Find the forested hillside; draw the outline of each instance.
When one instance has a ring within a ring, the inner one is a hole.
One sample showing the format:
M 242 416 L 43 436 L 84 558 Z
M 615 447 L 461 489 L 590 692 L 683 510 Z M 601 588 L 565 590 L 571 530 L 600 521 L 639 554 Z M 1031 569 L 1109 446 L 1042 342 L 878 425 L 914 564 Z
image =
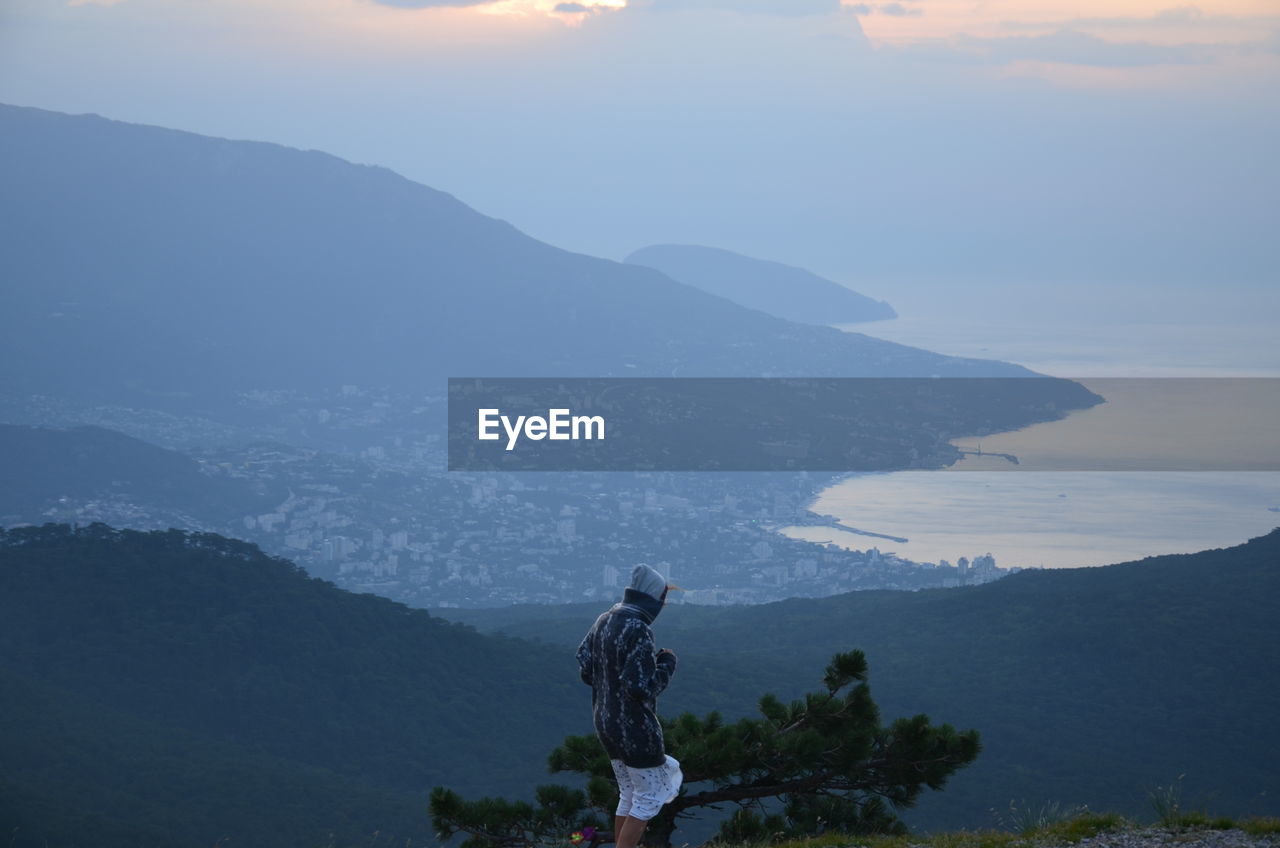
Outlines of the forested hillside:
M 458 615 L 538 639 L 542 644 L 482 633 L 374 596 L 345 593 L 248 544 L 211 535 L 48 525 L 0 532 L 0 672 L 5 709 L 0 720 L 0 749 L 6 752 L 0 823 L 21 836 L 13 845 L 208 845 L 225 838 L 252 845 L 326 844 L 313 835 L 335 833 L 335 844 L 357 843 L 376 831 L 422 841 L 430 838 L 424 800 L 431 786 L 445 784 L 466 794 L 527 797 L 546 775 L 546 755 L 568 734 L 590 733 L 588 693 L 578 680 L 571 650 L 600 609 L 596 606 L 519 608 Z M 982 733 L 983 751 L 977 762 L 903 816 L 914 827 L 932 829 L 987 825 L 1010 800 L 1057 801 L 1141 815 L 1147 790 L 1186 774 L 1184 803 L 1231 815 L 1276 814 L 1280 649 L 1273 600 L 1280 589 L 1280 530 L 1237 547 L 1092 569 L 1026 572 L 977 588 L 914 592 L 869 592 L 743 608 L 669 607 L 654 625 L 658 643 L 678 650 L 681 665 L 659 707 L 669 717 L 685 709 L 745 716 L 765 690 L 788 699 L 807 689 L 833 649 L 861 648 L 872 666 L 871 690 L 886 720 L 918 713 Z
M 4 676 L 0 750 L 6 751 L 0 809 L 3 833 L 22 826 L 20 845 L 116 845 L 154 844 L 208 846 L 225 837 L 243 845 L 315 846 L 330 831 L 347 845 L 380 830 L 419 842 L 430 836 L 425 794 L 437 783 L 469 786 L 471 791 L 526 795 L 545 774 L 546 755 L 566 733 L 589 730 L 589 713 L 571 663 L 554 650 L 487 636 L 375 596 L 344 592 L 244 543 L 216 536 L 47 525 L 0 532 L 0 673 Z
M 1280 730 L 1272 719 L 1280 713 L 1280 623 L 1274 603 L 1280 592 L 1280 529 L 1240 546 L 1095 568 L 1029 571 L 978 587 L 910 592 L 865 592 L 739 608 L 669 607 L 654 627 L 657 641 L 678 651 L 683 663 L 663 705 L 666 713 L 689 706 L 683 699 L 714 685 L 728 714 L 747 713 L 762 690 L 792 697 L 805 689 L 812 669 L 835 649 L 862 648 L 873 668 L 872 689 L 886 716 L 922 713 L 982 732 L 984 751 L 975 764 L 905 819 L 918 826 L 945 828 L 991 824 L 990 809 L 1024 797 L 1136 813 L 1147 810 L 1146 790 L 1185 775 L 1186 798 L 1227 814 L 1280 813 Z M 479 627 L 552 642 L 575 645 L 595 611 L 579 605 L 448 613 Z M 707 670 L 736 670 L 735 684 L 726 689 Z

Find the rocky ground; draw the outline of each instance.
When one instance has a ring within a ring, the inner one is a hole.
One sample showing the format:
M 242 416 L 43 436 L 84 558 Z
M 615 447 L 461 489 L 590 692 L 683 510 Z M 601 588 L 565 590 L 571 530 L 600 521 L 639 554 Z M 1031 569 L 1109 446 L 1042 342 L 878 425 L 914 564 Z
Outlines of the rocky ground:
M 1183 848 L 1257 848 L 1280 845 L 1280 837 L 1276 834 L 1252 835 L 1240 829 L 1214 830 L 1210 829 L 1171 829 L 1159 827 L 1149 827 L 1140 829 L 1120 830 L 1102 833 L 1082 840 L 1075 845 L 1091 848 L 1150 848 L 1154 846 L 1179 846 Z

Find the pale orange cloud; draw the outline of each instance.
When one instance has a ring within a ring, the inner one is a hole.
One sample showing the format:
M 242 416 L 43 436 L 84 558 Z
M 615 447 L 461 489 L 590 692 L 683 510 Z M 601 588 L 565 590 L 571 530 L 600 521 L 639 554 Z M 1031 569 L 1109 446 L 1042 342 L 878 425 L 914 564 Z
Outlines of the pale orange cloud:
M 990 68 L 999 77 L 1034 77 L 1064 86 L 1093 89 L 1160 88 L 1188 91 L 1198 87 L 1246 84 L 1280 73 L 1280 5 L 1274 0 L 1207 0 L 1192 5 L 1160 0 L 1044 0 L 1032 3 L 1007 0 L 841 0 L 847 8 L 857 13 L 869 41 L 881 50 L 937 62 Z
M 625 8 L 628 0 L 496 0 L 496 2 L 473 7 L 478 13 L 490 15 L 564 15 L 571 20 L 580 15 Z
M 867 0 L 844 0 L 845 6 L 862 10 L 862 27 L 873 43 L 900 44 L 952 37 L 963 34 L 982 38 L 1051 31 L 1067 27 L 1111 40 L 1160 44 L 1197 43 L 1232 43 L 1263 38 L 1271 28 L 1280 24 L 1280 5 L 1273 0 L 1208 0 L 1191 5 L 1159 0 L 1046 0 L 1030 3 L 1017 0 L 902 0 L 896 3 Z

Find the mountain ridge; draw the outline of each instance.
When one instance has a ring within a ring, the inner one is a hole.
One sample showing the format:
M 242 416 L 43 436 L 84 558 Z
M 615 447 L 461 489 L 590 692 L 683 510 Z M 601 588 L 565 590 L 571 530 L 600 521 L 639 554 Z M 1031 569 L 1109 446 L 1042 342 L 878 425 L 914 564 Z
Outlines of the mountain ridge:
M 0 728 L 0 746 L 25 752 L 14 778 L 49 792 L 26 803 L 101 816 L 110 802 L 75 771 L 82 758 L 56 750 L 60 739 L 101 748 L 111 767 L 128 769 L 130 809 L 184 809 L 203 822 L 220 775 L 251 768 L 265 754 L 285 782 L 266 803 L 313 811 L 323 823 L 340 813 L 365 826 L 355 809 L 321 810 L 306 799 L 360 786 L 386 793 L 386 815 L 413 818 L 409 800 L 436 782 L 475 794 L 526 796 L 535 783 L 555 782 L 542 771 L 546 755 L 567 733 L 590 733 L 589 696 L 576 677 L 571 651 L 601 607 L 575 608 L 569 620 L 532 623 L 543 644 L 489 635 L 377 597 L 344 592 L 242 542 L 206 534 L 49 525 L 0 532 L 0 675 L 15 686 Z M 1090 569 L 1024 572 L 982 587 L 914 592 L 876 591 L 742 608 L 698 610 L 673 605 L 654 623 L 658 642 L 679 652 L 681 665 L 661 704 L 664 717 L 683 711 L 749 714 L 766 690 L 789 699 L 813 688 L 832 646 L 866 652 L 873 695 L 886 716 L 928 713 L 932 719 L 979 729 L 985 750 L 975 764 L 905 815 L 913 828 L 989 827 L 986 811 L 1015 798 L 1130 811 L 1142 809 L 1141 791 L 1186 773 L 1188 803 L 1216 790 L 1215 812 L 1276 814 L 1271 787 L 1280 777 L 1270 752 L 1280 740 L 1268 719 L 1280 709 L 1280 644 L 1270 600 L 1280 588 L 1280 529 L 1235 547 Z M 193 796 L 174 795 L 160 759 L 162 729 L 172 749 L 192 752 Z M 69 693 L 64 728 L 24 711 L 61 692 Z M 38 759 L 19 736 L 34 726 L 51 747 Z M 58 797 L 55 786 L 79 786 L 83 798 Z M 88 718 L 95 702 L 107 711 L 97 725 Z
M 185 455 L 103 427 L 85 425 L 59 428 L 0 424 L 0 465 L 9 477 L 0 496 L 0 526 L 20 519 L 39 523 L 40 512 L 60 508 L 59 499 L 82 503 L 94 499 L 120 497 L 168 520 L 225 524 L 266 509 L 280 500 L 242 481 L 215 478 L 201 473 L 199 463 Z
M 287 385 L 383 384 L 422 388 L 456 373 L 493 373 L 513 376 L 706 375 L 848 376 L 1025 375 L 1030 371 L 1007 363 L 953 358 L 837 330 L 791 323 L 745 308 L 647 269 L 569 252 L 544 244 L 448 195 L 381 168 L 263 142 L 239 142 L 85 116 L 75 117 L 23 107 L 0 106 L 0 185 L 11 200 L 0 212 L 0 243 L 11 280 L 11 307 L 0 319 L 0 347 L 10 365 L 0 377 L 12 387 L 56 388 L 94 397 Z
M 1188 800 L 1214 795 L 1214 806 L 1230 814 L 1277 813 L 1270 787 L 1280 783 L 1280 767 L 1262 752 L 1280 746 L 1280 734 L 1262 717 L 1280 712 L 1280 631 L 1267 599 L 1280 591 L 1280 532 L 1280 527 L 1241 545 L 1095 567 L 1024 571 L 981 586 L 901 592 L 878 590 L 725 609 L 670 606 L 655 625 L 658 641 L 682 654 L 686 674 L 707 663 L 732 665 L 743 684 L 722 696 L 738 710 L 750 710 L 752 692 L 773 691 L 790 698 L 805 692 L 806 671 L 836 648 L 864 649 L 872 669 L 871 689 L 887 714 L 919 712 L 982 732 L 984 752 L 977 762 L 906 819 L 915 828 L 989 827 L 986 811 L 1018 798 L 1113 809 L 1136 816 L 1146 804 L 1141 792 L 1187 774 Z M 449 617 L 478 627 L 569 649 L 591 610 L 576 606 L 544 611 L 527 608 L 506 611 L 505 626 L 484 611 L 441 611 Z M 678 709 L 679 685 L 673 683 L 669 708 Z
M 775 261 L 758 259 L 719 248 L 682 244 L 659 244 L 638 249 L 624 258 L 623 263 L 652 267 L 675 279 L 729 299 L 737 303 L 787 320 L 820 325 L 843 324 L 892 319 L 898 314 L 886 301 L 874 299 L 805 269 Z

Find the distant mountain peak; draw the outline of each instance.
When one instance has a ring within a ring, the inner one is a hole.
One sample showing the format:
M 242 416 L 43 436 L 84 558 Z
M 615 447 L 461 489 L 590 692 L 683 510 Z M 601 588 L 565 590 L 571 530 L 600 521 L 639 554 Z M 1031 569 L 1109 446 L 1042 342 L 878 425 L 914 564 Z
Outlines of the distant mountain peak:
M 447 375 L 501 373 L 510 376 L 715 376 L 1010 376 L 1030 373 L 1017 365 L 949 357 L 877 339 L 779 319 L 645 267 L 576 254 L 543 243 L 449 196 L 380 168 L 352 164 L 327 154 L 27 108 L 0 106 L 0 254 L 5 256 L 6 304 L 0 315 L 1 374 L 16 390 L 144 402 L 162 393 L 184 392 L 212 396 L 265 387 L 314 388 L 354 383 L 433 392 Z M 828 288 L 843 306 L 825 308 L 822 320 L 857 320 L 891 315 L 889 308 L 795 268 L 788 270 L 808 288 Z M 756 270 L 787 267 L 738 258 Z M 843 310 L 851 304 L 874 307 L 873 313 Z
M 663 244 L 639 249 L 625 258 L 624 263 L 652 267 L 675 279 L 743 305 L 787 320 L 815 324 L 837 324 L 892 319 L 897 314 L 888 303 L 872 299 L 838 283 L 801 268 L 773 261 L 752 258 L 723 249 L 695 245 Z

